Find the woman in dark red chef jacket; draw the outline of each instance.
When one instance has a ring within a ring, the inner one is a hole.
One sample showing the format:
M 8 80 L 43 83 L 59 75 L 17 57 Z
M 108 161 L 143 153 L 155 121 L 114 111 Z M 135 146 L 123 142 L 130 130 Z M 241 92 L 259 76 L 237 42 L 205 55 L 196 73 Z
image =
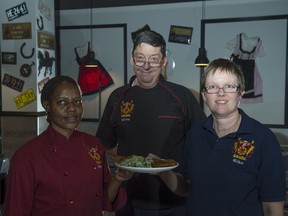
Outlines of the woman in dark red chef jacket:
M 100 142 L 96 137 L 75 129 L 81 120 L 83 112 L 81 91 L 76 81 L 69 77 L 65 76 L 56 76 L 48 81 L 45 85 L 42 91 L 41 100 L 42 105 L 47 113 L 47 120 L 49 123 L 47 130 L 18 149 L 13 155 L 10 166 L 8 175 L 6 195 L 4 203 L 4 216 L 11 216 L 86 216 L 101 216 L 103 210 L 108 211 L 112 211 L 120 209 L 126 203 L 126 194 L 122 187 L 120 186 L 122 182 L 131 178 L 132 173 L 120 170 L 116 171 L 116 175 L 112 178 L 107 164 L 104 150 Z

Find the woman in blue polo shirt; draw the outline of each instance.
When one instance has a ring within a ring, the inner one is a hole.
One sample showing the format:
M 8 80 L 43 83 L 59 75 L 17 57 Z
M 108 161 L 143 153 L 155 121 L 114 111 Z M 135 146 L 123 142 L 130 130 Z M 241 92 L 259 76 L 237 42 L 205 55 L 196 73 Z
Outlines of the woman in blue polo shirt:
M 285 183 L 285 171 L 279 143 L 270 129 L 245 114 L 238 106 L 244 93 L 244 77 L 238 66 L 229 60 L 225 59 L 216 59 L 209 64 L 204 73 L 201 80 L 201 92 L 203 99 L 211 111 L 211 115 L 205 120 L 192 127 L 188 134 L 185 147 L 185 166 L 180 167 L 179 170 L 186 170 L 188 174 L 186 181 L 182 174 L 171 171 L 159 174 L 171 190 L 178 194 L 189 195 L 187 205 L 187 215 L 200 216 L 212 215 L 217 216 L 283 216 L 284 201 L 286 200 Z

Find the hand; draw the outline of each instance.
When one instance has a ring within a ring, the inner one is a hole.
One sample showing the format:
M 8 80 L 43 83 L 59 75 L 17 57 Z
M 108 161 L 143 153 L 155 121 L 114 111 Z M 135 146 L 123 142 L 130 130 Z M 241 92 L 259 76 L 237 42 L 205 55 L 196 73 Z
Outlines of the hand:
M 160 157 L 154 154 L 150 153 L 149 153 L 146 158 L 147 159 L 162 159 Z M 160 173 L 162 172 L 153 172 L 149 173 L 152 175 L 156 175 L 160 176 Z
M 117 167 L 115 173 L 116 173 L 115 178 L 117 181 L 121 182 L 131 179 L 134 174 L 135 173 L 122 169 L 121 169 Z
M 154 154 L 150 153 L 149 153 L 146 158 L 147 159 L 162 159 L 160 157 Z

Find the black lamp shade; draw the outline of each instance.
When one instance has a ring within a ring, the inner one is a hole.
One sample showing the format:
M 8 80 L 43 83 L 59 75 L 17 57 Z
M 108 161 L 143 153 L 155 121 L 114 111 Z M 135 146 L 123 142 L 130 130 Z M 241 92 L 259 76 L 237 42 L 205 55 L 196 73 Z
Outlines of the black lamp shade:
M 207 57 L 205 48 L 201 47 L 200 49 L 199 47 L 199 54 L 195 60 L 195 66 L 200 67 L 206 67 L 209 63 L 209 61 Z
M 90 43 L 89 41 L 88 44 L 88 49 L 87 54 L 84 58 L 84 66 L 87 67 L 97 67 L 97 60 L 95 58 L 95 52 L 91 50 Z

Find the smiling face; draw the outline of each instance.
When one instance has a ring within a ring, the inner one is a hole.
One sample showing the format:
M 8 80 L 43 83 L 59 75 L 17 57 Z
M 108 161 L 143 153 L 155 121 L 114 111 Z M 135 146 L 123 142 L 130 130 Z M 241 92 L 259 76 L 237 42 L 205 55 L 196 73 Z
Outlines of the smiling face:
M 222 88 L 225 86 L 237 86 L 239 85 L 239 81 L 235 75 L 224 70 L 218 69 L 214 72 L 216 73 L 211 73 L 207 75 L 205 85 L 206 87 L 211 86 L 216 86 L 220 87 L 218 93 L 209 94 L 204 90 L 201 92 L 203 99 L 206 103 L 210 109 L 212 114 L 215 116 L 220 117 L 228 117 L 232 115 L 236 112 L 238 112 L 238 105 L 244 93 L 245 92 L 238 91 L 231 93 L 226 93 Z
M 47 100 L 43 101 L 43 105 L 47 113 L 49 113 L 50 123 L 53 128 L 58 132 L 68 138 L 69 138 L 81 120 L 83 112 L 82 101 L 81 95 L 79 89 L 74 85 L 68 82 L 63 82 L 57 86 L 53 92 L 49 101 Z
M 150 88 L 154 87 L 157 83 L 161 74 L 162 67 L 166 65 L 166 56 L 163 56 L 161 52 L 161 47 L 155 47 L 151 45 L 144 43 L 140 43 L 135 49 L 132 55 L 131 60 L 131 64 L 133 65 L 133 69 L 136 76 L 137 77 L 138 85 L 144 88 Z M 136 61 L 145 61 L 144 65 L 142 66 L 138 66 Z M 160 62 L 158 63 L 160 64 L 155 64 L 156 61 Z

